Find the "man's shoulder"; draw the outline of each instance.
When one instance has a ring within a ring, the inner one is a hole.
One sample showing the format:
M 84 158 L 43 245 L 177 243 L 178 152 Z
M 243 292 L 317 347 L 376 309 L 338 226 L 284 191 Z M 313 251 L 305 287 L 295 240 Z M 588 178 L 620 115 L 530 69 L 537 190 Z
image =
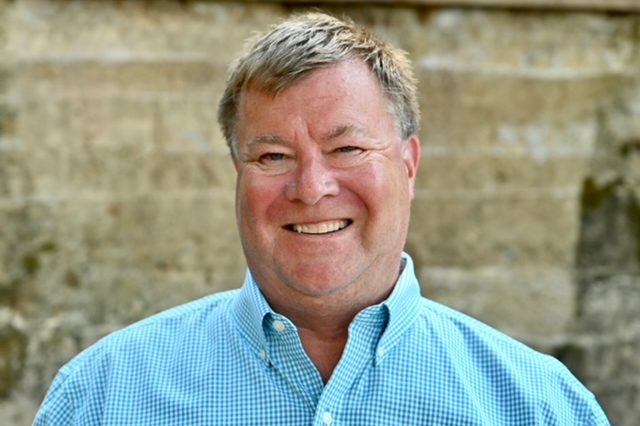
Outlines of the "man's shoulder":
M 128 326 L 113 334 L 118 334 L 135 333 L 139 329 L 152 328 L 156 326 L 175 324 L 192 321 L 194 318 L 198 318 L 213 314 L 222 313 L 235 298 L 240 290 L 234 289 L 232 290 L 224 291 L 205 296 L 177 306 L 172 307 L 143 319 Z
M 422 303 L 420 328 L 430 342 L 439 346 L 453 369 L 467 385 L 467 389 L 476 387 L 483 395 L 491 391 L 495 395 L 502 395 L 504 400 L 513 400 L 517 397 L 533 406 L 540 407 L 550 419 L 566 419 L 557 423 L 570 424 L 573 419 L 593 417 L 598 418 L 599 424 L 607 424 L 606 419 L 594 397 L 558 359 L 550 355 L 537 351 L 512 337 L 482 322 L 456 310 L 433 301 L 423 298 Z
M 86 349 L 60 369 L 43 403 L 35 424 L 70 424 L 72 416 L 78 424 L 95 424 L 107 403 L 111 401 L 119 409 L 133 409 L 137 397 L 153 389 L 169 389 L 175 377 L 175 369 L 180 368 L 183 374 L 189 374 L 193 377 L 204 377 L 203 369 L 211 368 L 210 355 L 217 348 L 225 348 L 221 341 L 226 341 L 233 332 L 228 319 L 229 312 L 238 290 L 233 290 L 212 295 L 172 308 L 149 317 L 108 335 Z
M 83 370 L 101 368 L 101 366 L 145 360 L 166 354 L 195 342 L 213 339 L 219 330 L 227 324 L 226 318 L 230 304 L 235 298 L 239 290 L 231 290 L 210 295 L 163 311 L 141 320 L 105 336 L 84 350 L 60 369 L 60 377 L 67 377 Z
M 555 358 L 547 354 L 540 352 L 511 336 L 469 315 L 455 309 L 431 300 L 422 298 L 421 317 L 428 325 L 430 331 L 447 337 L 446 342 L 465 345 L 472 353 L 477 352 L 479 357 L 484 353 L 490 352 L 498 356 L 506 358 L 513 358 L 524 362 L 536 364 L 540 367 L 565 370 L 564 366 Z

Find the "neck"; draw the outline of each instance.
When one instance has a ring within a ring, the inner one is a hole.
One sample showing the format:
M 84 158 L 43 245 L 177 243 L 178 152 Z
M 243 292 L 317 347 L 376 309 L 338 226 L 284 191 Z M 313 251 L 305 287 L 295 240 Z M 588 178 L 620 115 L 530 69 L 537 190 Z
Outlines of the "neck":
M 341 358 L 348 339 L 348 329 L 354 317 L 365 308 L 380 303 L 388 297 L 392 290 L 404 263 L 402 263 L 399 271 L 394 275 L 390 276 L 386 285 L 377 287 L 369 285 L 375 281 L 367 281 L 368 285 L 353 286 L 345 291 L 330 295 L 314 296 L 303 294 L 265 294 L 273 309 L 291 320 L 297 326 L 302 344 L 307 354 L 318 370 L 325 384 L 327 383 Z M 291 304 L 291 300 L 296 300 L 295 304 Z M 369 297 L 362 297 L 368 294 Z
M 348 328 L 352 320 L 359 311 L 346 310 L 338 311 L 335 304 L 327 304 L 315 301 L 317 303 L 296 303 L 296 307 L 289 306 L 283 307 L 271 304 L 274 310 L 289 318 L 297 327 L 300 339 L 304 349 L 310 359 L 316 367 L 321 376 L 324 383 L 328 382 L 335 368 L 340 360 L 348 339 Z
M 340 327 L 332 330 L 326 328 L 319 332 L 316 330 L 298 327 L 299 335 L 305 351 L 318 370 L 324 383 L 328 382 L 334 370 L 341 358 L 348 339 L 348 335 L 347 328 Z
M 273 309 L 290 319 L 296 326 L 305 351 L 317 369 L 325 385 L 329 380 L 334 370 L 341 358 L 349 336 L 349 326 L 357 314 L 364 309 L 381 302 L 387 298 L 393 289 L 393 284 L 377 297 L 365 300 L 356 305 L 352 301 L 361 299 L 343 294 L 335 295 L 335 297 L 311 297 L 303 295 L 295 298 L 297 305 L 272 303 Z

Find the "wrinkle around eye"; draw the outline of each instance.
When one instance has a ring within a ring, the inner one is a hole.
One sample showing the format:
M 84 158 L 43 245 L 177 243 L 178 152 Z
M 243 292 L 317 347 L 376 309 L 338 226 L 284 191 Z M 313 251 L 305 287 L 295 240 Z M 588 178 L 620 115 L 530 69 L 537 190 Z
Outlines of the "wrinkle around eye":
M 365 160 L 370 152 L 368 149 L 355 145 L 346 145 L 334 149 L 330 154 L 331 161 L 334 166 L 341 168 L 356 166 Z
M 273 152 L 260 155 L 250 162 L 261 170 L 269 174 L 281 174 L 286 172 L 292 168 L 295 162 L 293 158 L 285 153 L 276 152 Z

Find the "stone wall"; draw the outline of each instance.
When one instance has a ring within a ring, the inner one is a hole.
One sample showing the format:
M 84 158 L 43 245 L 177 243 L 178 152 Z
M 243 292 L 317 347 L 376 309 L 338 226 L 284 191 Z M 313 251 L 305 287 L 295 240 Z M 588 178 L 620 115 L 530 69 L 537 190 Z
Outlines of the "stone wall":
M 227 66 L 250 33 L 305 7 L 288 4 L 200 1 L 91 1 L 0 0 L 0 383 L 0 424 L 29 425 L 39 402 L 60 365 L 101 336 L 161 309 L 241 283 L 245 267 L 235 228 L 233 209 L 234 172 L 214 117 Z M 408 251 L 414 255 L 425 295 L 461 309 L 561 359 L 596 393 L 616 426 L 640 424 L 640 155 L 640 14 L 411 6 L 332 5 L 330 10 L 351 16 L 407 50 L 415 62 L 421 90 L 423 155 Z

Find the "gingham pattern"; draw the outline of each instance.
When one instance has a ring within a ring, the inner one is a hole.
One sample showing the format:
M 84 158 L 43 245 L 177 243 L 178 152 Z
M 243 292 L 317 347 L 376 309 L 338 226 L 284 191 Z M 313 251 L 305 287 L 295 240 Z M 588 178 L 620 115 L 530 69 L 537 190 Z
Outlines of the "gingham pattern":
M 539 353 L 458 312 L 420 297 L 411 259 L 405 254 L 406 266 L 389 300 L 361 312 L 351 324 L 345 353 L 328 384 L 324 387 L 317 371 L 304 352 L 294 324 L 271 310 L 249 273 L 242 289 L 213 295 L 157 315 L 111 335 L 89 348 L 61 369 L 43 403 L 34 424 L 38 426 L 51 425 L 296 425 L 609 425 L 594 397 L 557 360 Z

